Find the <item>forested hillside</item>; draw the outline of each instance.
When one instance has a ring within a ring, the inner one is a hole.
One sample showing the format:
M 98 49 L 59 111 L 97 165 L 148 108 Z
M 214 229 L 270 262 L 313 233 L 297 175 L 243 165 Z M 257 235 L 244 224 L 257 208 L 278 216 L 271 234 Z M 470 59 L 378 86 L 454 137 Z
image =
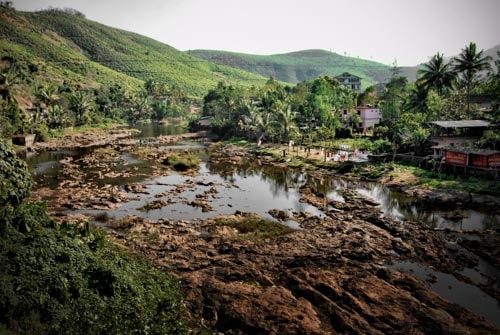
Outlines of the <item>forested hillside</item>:
M 69 84 L 78 83 L 90 87 L 116 83 L 128 86 L 142 86 L 143 82 L 149 79 L 177 86 L 191 95 L 200 97 L 220 81 L 237 82 L 241 84 L 255 84 L 264 83 L 266 78 L 231 68 L 215 64 L 196 58 L 158 41 L 133 33 L 109 27 L 86 19 L 82 13 L 69 10 L 48 10 L 36 12 L 20 12 L 6 8 L 0 8 L 0 53 L 3 57 L 8 56 L 32 70 L 43 72 L 46 81 L 61 83 L 66 80 Z

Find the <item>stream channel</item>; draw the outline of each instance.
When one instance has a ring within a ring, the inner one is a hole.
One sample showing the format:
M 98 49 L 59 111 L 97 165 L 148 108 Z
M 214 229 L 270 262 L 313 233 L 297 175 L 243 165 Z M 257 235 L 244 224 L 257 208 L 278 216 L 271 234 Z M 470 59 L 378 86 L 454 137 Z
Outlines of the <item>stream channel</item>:
M 325 205 L 329 200 L 344 201 L 342 194 L 344 189 L 350 189 L 376 200 L 383 215 L 399 221 L 412 221 L 435 228 L 448 228 L 463 232 L 456 234 L 463 238 L 475 238 L 469 231 L 500 230 L 500 216 L 472 210 L 462 210 L 457 219 L 451 220 L 446 218 L 447 211 L 428 210 L 413 199 L 373 182 L 353 181 L 333 176 L 316 179 L 306 172 L 260 165 L 255 162 L 240 165 L 212 164 L 203 145 L 198 142 L 183 142 L 161 148 L 175 150 L 197 150 L 202 161 L 196 175 L 184 175 L 173 172 L 157 177 L 147 177 L 151 169 L 151 163 L 139 159 L 128 153 L 122 153 L 120 163 L 114 167 L 117 172 L 132 168 L 140 172 L 129 177 L 102 179 L 98 183 L 117 185 L 123 188 L 126 184 L 140 183 L 145 186 L 145 192 L 126 194 L 135 200 L 123 203 L 119 208 L 105 211 L 112 221 L 132 215 L 154 220 L 166 217 L 175 220 L 194 221 L 225 214 L 232 214 L 236 211 L 257 213 L 265 218 L 273 219 L 268 212 L 272 209 L 278 209 L 289 213 L 305 211 L 321 217 L 324 209 L 300 201 L 300 187 L 308 183 L 326 196 Z M 410 272 L 447 300 L 459 304 L 475 313 L 484 317 L 500 328 L 500 303 L 473 285 L 463 282 L 448 274 L 438 272 L 420 264 L 403 261 L 389 265 L 389 269 Z M 56 188 L 60 181 L 57 177 L 61 167 L 60 160 L 72 155 L 75 160 L 91 152 L 89 148 L 40 152 L 25 159 L 34 177 L 36 187 L 47 187 Z M 500 271 L 475 255 L 479 259 L 475 268 L 466 268 L 461 274 L 476 284 L 492 283 L 498 290 L 500 286 Z M 182 131 L 175 127 L 155 124 L 146 124 L 138 127 L 142 132 L 139 139 L 172 134 L 178 134 Z M 208 201 L 213 209 L 209 211 L 190 205 L 199 194 L 209 193 Z M 159 199 L 169 200 L 167 205 L 161 208 L 145 211 L 139 209 Z M 102 214 L 103 210 L 74 210 L 67 213 L 77 213 L 95 215 Z M 295 221 L 289 221 L 284 223 L 296 229 L 301 229 Z M 427 279 L 434 275 L 438 280 L 432 283 Z

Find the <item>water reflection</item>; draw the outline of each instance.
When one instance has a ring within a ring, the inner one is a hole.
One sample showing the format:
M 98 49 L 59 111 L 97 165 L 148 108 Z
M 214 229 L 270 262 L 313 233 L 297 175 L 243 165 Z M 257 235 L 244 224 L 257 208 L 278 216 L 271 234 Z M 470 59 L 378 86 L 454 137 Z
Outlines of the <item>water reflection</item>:
M 250 160 L 240 164 L 221 164 L 210 162 L 201 165 L 201 172 L 220 182 L 225 182 L 237 187 L 241 184 L 249 193 L 254 192 L 256 198 L 267 199 L 266 208 L 280 208 L 280 206 L 297 209 L 293 203 L 298 200 L 300 188 L 307 185 L 320 195 L 324 195 L 324 202 L 321 209 L 327 209 L 329 201 L 344 201 L 343 194 L 344 189 L 351 189 L 376 201 L 384 215 L 400 221 L 407 220 L 438 228 L 451 228 L 459 230 L 500 230 L 500 216 L 472 210 L 459 210 L 453 213 L 426 208 L 423 204 L 404 194 L 393 191 L 377 183 L 362 181 L 354 181 L 334 176 L 322 175 L 281 167 L 259 164 L 259 160 Z M 76 160 L 94 148 L 77 148 L 72 150 L 46 151 L 26 158 L 30 169 L 33 173 L 38 186 L 57 187 L 61 177 L 59 160 L 72 155 Z M 95 181 L 101 184 L 124 185 L 131 182 L 143 182 L 150 173 L 152 165 L 148 162 L 142 161 L 127 153 L 122 153 L 120 158 L 121 162 L 113 167 L 112 171 L 119 172 L 134 167 L 138 172 L 129 178 L 106 178 Z M 177 123 L 166 125 L 155 123 L 135 125 L 141 132 L 138 138 L 156 137 L 161 135 L 180 134 L 185 130 Z M 183 142 L 176 145 L 163 146 L 163 149 L 197 150 L 202 160 L 210 160 L 202 145 L 197 142 Z M 95 178 L 98 168 L 83 167 L 89 179 Z M 248 210 L 258 211 L 260 202 L 249 202 L 254 204 Z M 228 201 L 234 195 L 227 192 Z M 293 204 L 284 204 L 282 199 L 289 201 Z M 178 183 L 185 182 L 181 178 Z
M 140 198 L 123 204 L 119 209 L 106 211 L 111 218 L 120 219 L 129 215 L 134 215 L 150 219 L 168 218 L 174 220 L 190 220 L 203 219 L 223 214 L 232 214 L 236 211 L 259 213 L 263 218 L 273 219 L 268 212 L 272 209 L 279 209 L 291 215 L 297 211 L 305 211 L 320 216 L 325 215 L 313 206 L 300 201 L 301 195 L 297 187 L 290 187 L 296 179 L 293 172 L 289 171 L 277 173 L 274 171 L 271 175 L 280 177 L 275 180 L 263 171 L 246 166 L 236 167 L 230 169 L 219 166 L 221 173 L 217 173 L 213 164 L 201 163 L 199 173 L 195 176 L 187 176 L 174 173 L 170 175 L 149 179 L 144 182 L 147 194 L 138 194 Z M 192 202 L 200 198 L 206 191 L 210 194 L 206 199 L 214 211 L 204 211 L 201 207 L 192 207 Z M 161 208 L 145 211 L 139 209 L 158 200 L 164 200 L 167 204 Z M 83 210 L 75 212 L 80 213 L 97 214 L 101 211 Z M 285 224 L 297 227 L 296 223 L 290 221 Z M 130 198 L 138 196 L 137 194 L 129 194 Z M 286 183 L 290 184 L 287 188 L 283 187 Z M 270 174 L 270 170 L 265 170 Z
M 498 317 L 500 314 L 500 306 L 497 300 L 491 297 L 482 291 L 477 287 L 458 280 L 452 275 L 433 270 L 423 265 L 407 261 L 400 261 L 389 266 L 390 269 L 400 271 L 411 272 L 419 279 L 427 284 L 430 288 L 449 301 L 456 303 L 466 308 L 476 314 L 484 317 L 494 324 L 495 326 L 500 327 L 500 320 Z M 437 280 L 428 281 L 431 278 L 437 278 Z
M 495 214 L 468 209 L 460 209 L 452 211 L 429 209 L 421 202 L 403 193 L 394 191 L 377 183 L 360 181 L 351 181 L 332 176 L 330 180 L 324 181 L 320 184 L 322 188 L 330 187 L 327 194 L 328 200 L 340 201 L 344 201 L 342 194 L 343 189 L 351 189 L 378 202 L 383 215 L 399 221 L 405 220 L 420 223 L 435 228 L 447 228 L 468 231 L 476 230 L 481 231 L 488 229 L 495 230 L 500 230 L 500 216 Z
M 267 165 L 263 166 L 259 166 L 257 161 L 250 161 L 250 160 L 238 165 L 232 165 L 225 163 L 208 163 L 207 166 L 211 173 L 220 175 L 225 180 L 231 183 L 235 183 L 238 178 L 247 178 L 258 177 L 264 182 L 269 184 L 270 191 L 273 195 L 277 195 L 289 192 L 298 192 L 300 188 L 306 184 L 308 180 L 307 175 L 305 172 L 295 170 L 284 167 L 276 167 Z
M 132 127 L 141 131 L 141 133 L 136 137 L 141 138 L 148 138 L 169 135 L 178 135 L 186 132 L 186 128 L 181 125 L 181 120 L 170 120 L 167 124 L 157 122 L 143 123 L 139 123 L 132 126 Z

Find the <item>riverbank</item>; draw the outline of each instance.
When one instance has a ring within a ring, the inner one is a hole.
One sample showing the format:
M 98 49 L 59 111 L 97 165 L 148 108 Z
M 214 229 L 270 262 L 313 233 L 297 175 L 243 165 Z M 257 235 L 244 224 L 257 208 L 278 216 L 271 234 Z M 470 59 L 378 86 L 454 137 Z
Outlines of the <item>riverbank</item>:
M 144 211 L 181 202 L 192 207 L 214 212 L 210 218 L 198 220 L 146 219 L 132 215 L 116 221 L 107 213 L 150 191 L 142 182 L 135 181 L 134 177 L 169 176 L 174 172 L 162 162 L 174 151 L 162 145 L 185 139 L 184 134 L 145 141 L 124 139 L 108 142 L 103 148 L 89 152 L 81 157 L 62 160 L 60 173 L 54 186 L 36 188 L 31 199 L 46 201 L 51 212 L 61 220 L 83 221 L 91 220 L 104 227 L 117 242 L 146 257 L 156 266 L 172 274 L 180 281 L 186 305 L 193 322 L 208 330 L 236 334 L 265 333 L 273 334 L 294 333 L 322 334 L 335 333 L 405 334 L 410 333 L 488 334 L 498 332 L 486 309 L 484 317 L 478 316 L 483 310 L 471 312 L 457 302 L 442 298 L 431 288 L 450 274 L 464 282 L 466 292 L 487 292 L 490 298 L 484 300 L 484 305 L 495 313 L 499 307 L 489 308 L 488 302 L 500 298 L 495 280 L 475 282 L 462 273 L 480 263 L 478 255 L 498 269 L 498 233 L 490 231 L 467 233 L 463 236 L 451 231 L 435 231 L 416 222 L 402 222 L 384 217 L 374 201 L 352 190 L 344 190 L 343 201 L 330 200 L 309 181 L 299 187 L 301 202 L 323 209 L 320 215 L 301 209 L 286 214 L 281 207 L 270 212 L 277 222 L 295 221 L 294 231 L 271 237 L 259 237 L 223 222 L 239 222 L 258 217 L 255 213 L 236 210 L 231 214 L 217 215 L 210 202 L 221 198 L 221 189 L 235 186 L 228 182 L 221 186 L 204 178 L 196 168 L 182 174 L 190 177 L 181 184 L 162 185 L 160 179 L 153 182 L 166 188 Z M 312 176 L 311 182 L 336 171 L 318 159 L 318 164 L 256 153 L 254 146 L 244 147 L 211 142 L 207 147 L 210 164 L 236 168 L 251 160 L 261 167 L 270 166 L 279 170 L 298 169 Z M 401 269 L 402 264 L 419 264 L 432 274 L 422 279 Z M 410 181 L 388 169 L 380 178 L 395 182 Z M 146 160 L 146 170 L 127 161 L 127 155 L 137 155 Z M 195 200 L 186 199 L 182 193 L 186 188 L 195 191 Z M 359 179 L 367 177 L 353 174 L 351 170 L 344 174 L 346 178 Z M 230 209 L 234 200 L 222 199 Z M 84 214 L 91 209 L 99 214 Z M 181 152 L 186 155 L 193 152 L 186 149 Z M 199 133 L 190 138 L 205 136 Z M 81 210 L 80 214 L 67 214 Z
M 500 189 L 497 181 L 474 178 L 463 180 L 458 177 L 449 179 L 454 176 L 433 176 L 432 172 L 417 168 L 393 163 L 377 163 L 365 161 L 335 161 L 330 157 L 325 157 L 325 153 L 318 149 L 310 151 L 286 146 L 268 146 L 256 148 L 255 146 L 246 144 L 242 146 L 228 145 L 224 149 L 231 156 L 240 156 L 250 154 L 269 164 L 276 164 L 284 167 L 297 168 L 309 171 L 317 171 L 318 173 L 338 175 L 349 179 L 374 181 L 405 194 L 425 204 L 430 208 L 445 208 L 449 210 L 464 209 L 476 209 L 487 210 L 494 214 L 500 214 Z

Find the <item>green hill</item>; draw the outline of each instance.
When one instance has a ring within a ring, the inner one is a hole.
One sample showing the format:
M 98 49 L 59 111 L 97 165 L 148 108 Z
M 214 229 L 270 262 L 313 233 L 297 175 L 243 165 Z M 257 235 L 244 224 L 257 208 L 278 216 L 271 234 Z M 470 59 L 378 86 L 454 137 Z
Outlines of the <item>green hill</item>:
M 141 86 L 146 79 L 152 79 L 184 88 L 191 95 L 201 97 L 221 80 L 246 85 L 265 83 L 267 78 L 196 58 L 158 41 L 133 33 L 109 27 L 86 19 L 83 14 L 68 10 L 47 10 L 36 12 L 22 12 L 0 7 L 0 55 L 12 57 L 17 61 L 32 67 L 36 66 L 46 76 L 45 80 L 61 82 L 66 81 L 94 87 L 106 83 L 117 83 L 130 86 Z
M 335 76 L 345 72 L 349 72 L 362 78 L 362 88 L 365 88 L 376 83 L 387 81 L 391 74 L 389 66 L 379 63 L 362 59 L 344 56 L 331 52 L 323 50 L 307 50 L 283 54 L 269 55 L 255 55 L 222 51 L 210 50 L 190 50 L 188 54 L 222 65 L 230 66 L 236 68 L 261 75 L 265 77 L 272 77 L 278 80 L 290 83 L 297 83 L 306 80 L 311 80 L 321 75 Z

